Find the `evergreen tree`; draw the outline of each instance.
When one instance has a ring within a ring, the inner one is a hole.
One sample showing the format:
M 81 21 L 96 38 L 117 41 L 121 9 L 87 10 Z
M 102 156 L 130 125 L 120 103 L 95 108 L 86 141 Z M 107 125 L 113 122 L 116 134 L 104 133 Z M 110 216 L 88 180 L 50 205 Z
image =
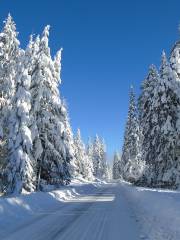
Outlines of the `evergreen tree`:
M 155 136 L 156 132 L 152 132 L 152 128 L 154 127 L 154 114 L 155 116 L 153 105 L 153 101 L 155 93 L 155 89 L 157 86 L 157 84 L 159 77 L 158 71 L 154 65 L 150 65 L 149 72 L 146 78 L 143 82 L 141 88 L 141 94 L 139 98 L 139 117 L 141 136 L 140 134 L 141 145 L 141 149 L 142 153 L 141 155 L 144 162 L 148 167 L 148 171 L 144 172 L 146 173 L 143 177 L 143 181 L 146 181 L 146 184 L 151 185 L 152 182 L 154 177 L 154 173 L 153 168 L 156 157 L 155 154 L 155 150 L 156 146 L 153 144 L 153 140 Z
M 11 99 L 13 98 L 15 91 L 15 81 L 16 71 L 19 53 L 20 49 L 19 48 L 19 41 L 17 38 L 18 34 L 16 31 L 16 26 L 10 14 L 9 14 L 4 26 L 3 30 L 0 34 L 0 87 L 1 97 L 3 97 L 6 101 L 6 105 L 11 105 Z
M 93 144 L 90 138 L 89 137 L 88 143 L 86 149 L 86 154 L 88 158 L 88 167 L 91 173 L 92 178 L 91 176 L 91 178 L 94 179 L 93 172 L 94 174 L 93 163 Z
M 62 117 L 62 103 L 59 94 L 58 86 L 60 82 L 61 56 L 61 51 L 57 53 L 54 61 L 52 60 L 48 44 L 49 30 L 49 26 L 45 27 L 41 40 L 38 36 L 32 44 L 30 51 L 32 57 L 31 60 L 32 63 L 31 74 L 32 81 L 31 85 L 32 103 L 32 112 L 31 110 L 32 122 L 31 127 L 33 143 L 33 155 L 37 162 L 37 189 L 51 183 L 53 185 L 66 183 L 70 180 L 69 167 L 69 162 L 67 162 L 66 153 L 63 136 L 64 125 L 61 119 Z
M 130 100 L 129 107 L 128 116 L 126 124 L 124 139 L 124 143 L 122 153 L 122 164 L 124 165 L 124 169 L 123 174 L 124 179 L 132 182 L 137 181 L 141 176 L 142 172 L 140 171 L 139 170 L 139 166 L 141 165 L 141 161 L 140 140 L 140 132 L 139 123 L 137 115 L 136 105 L 135 100 L 135 96 L 134 92 L 133 87 L 131 87 L 130 96 Z
M 93 160 L 93 144 L 91 140 L 91 138 L 89 138 L 88 141 L 86 149 L 86 153 L 87 153 L 89 160 L 90 158 L 92 162 Z
M 108 165 L 107 163 L 107 180 L 111 180 L 113 177 L 111 176 L 113 176 L 112 172 L 112 168 L 109 163 Z
M 108 178 L 108 167 L 107 160 L 106 145 L 104 139 L 101 140 L 101 146 L 100 144 L 101 148 L 100 150 L 101 154 L 100 154 L 101 156 L 101 178 L 106 179 Z
M 178 42 L 180 41 L 176 42 L 171 51 L 170 58 L 170 65 L 172 70 L 173 76 L 174 77 L 176 81 L 180 81 L 180 61 L 179 63 L 180 55 L 180 42 Z
M 100 178 L 101 176 L 100 172 L 101 164 L 101 155 L 100 151 L 101 147 L 100 139 L 99 139 L 98 135 L 96 135 L 93 145 L 93 168 L 94 172 L 93 173 L 95 177 Z
M 154 122 L 154 127 L 152 128 L 152 132 L 155 133 L 153 141 L 155 148 L 155 155 L 156 159 L 155 166 L 155 184 L 163 186 L 174 185 L 176 181 L 177 170 L 176 172 L 177 163 L 175 158 L 174 151 L 176 147 L 177 137 L 176 122 L 177 124 L 177 108 L 179 105 L 179 98 L 174 90 L 175 88 L 175 82 L 173 76 L 172 71 L 167 60 L 165 53 L 163 51 L 160 72 L 160 78 L 158 78 L 157 86 L 156 86 L 153 100 L 154 116 L 153 120 Z
M 42 78 L 40 78 L 40 63 L 39 65 L 40 57 L 40 38 L 38 35 L 34 41 L 32 34 L 31 37 L 25 53 L 27 61 L 26 64 L 28 67 L 28 71 L 31 78 L 30 95 L 31 93 L 31 104 L 30 117 L 31 125 L 30 123 L 31 136 L 33 145 L 32 150 L 32 154 L 35 161 L 34 167 L 34 171 L 36 176 L 36 187 L 39 191 L 40 176 L 39 171 L 40 167 L 39 165 L 41 157 L 43 150 L 39 133 L 38 125 L 38 121 L 37 120 L 39 116 L 40 108 L 40 100 L 42 95 L 42 91 L 43 83 Z
M 31 78 L 26 67 L 24 63 L 24 54 L 23 52 L 18 64 L 19 68 L 16 78 L 16 92 L 15 96 L 13 100 L 13 107 L 12 107 L 9 119 L 9 137 L 8 152 L 9 152 L 7 168 L 6 167 L 7 181 L 7 193 L 22 193 L 23 189 L 31 192 L 35 190 L 35 176 L 33 166 L 33 160 L 31 152 L 32 148 L 32 141 L 30 127 L 30 119 L 29 112 L 31 108 L 31 96 L 29 90 L 31 82 Z
M 170 57 L 170 64 L 172 71 L 173 77 L 175 82 L 174 87 L 174 91 L 179 98 L 178 97 L 178 102 L 180 102 L 180 42 L 178 41 L 173 47 Z M 176 128 L 177 135 L 176 136 L 176 143 L 174 156 L 176 160 L 177 164 L 177 167 L 176 167 L 179 174 L 180 169 L 180 104 L 178 104 L 176 114 L 177 115 Z M 178 173 L 177 176 L 176 181 L 176 185 L 179 185 L 180 183 L 180 177 Z
M 16 31 L 16 26 L 10 14 L 9 14 L 7 19 L 5 22 L 3 30 L 0 34 L 0 98 L 1 106 L 2 110 L 0 116 L 0 120 L 1 124 L 0 125 L 0 137 L 3 138 L 7 137 L 7 123 L 8 115 L 10 111 L 12 106 L 11 101 L 15 93 L 15 87 L 16 83 L 15 83 L 17 68 L 17 64 L 20 53 L 19 44 L 20 44 L 18 39 L 17 38 L 18 34 Z
M 79 175 L 81 175 L 84 179 L 88 179 L 88 180 L 92 179 L 92 169 L 90 168 L 89 159 L 86 153 L 86 151 L 84 143 L 82 142 L 80 130 L 79 128 L 77 131 L 77 134 L 74 139 L 75 151 L 75 153 L 76 163 Z
M 93 145 L 93 162 L 94 176 L 98 178 L 102 179 L 107 177 L 107 164 L 106 153 L 106 149 L 104 141 L 99 138 L 97 134 L 96 136 Z
M 120 164 L 120 160 L 121 162 L 120 156 L 118 152 L 115 152 L 113 162 L 113 179 L 118 179 L 121 177 Z
M 72 178 L 76 176 L 77 176 L 77 169 L 75 157 L 74 154 L 75 156 L 74 142 L 73 135 L 70 123 L 70 120 L 68 114 L 67 106 L 64 99 L 63 101 L 62 99 L 61 111 L 60 109 L 61 115 L 61 121 L 62 121 L 64 126 L 62 136 L 63 141 L 65 146 L 65 150 L 66 154 L 65 153 L 66 159 L 67 164 L 68 162 L 69 170 L 70 174 Z M 69 164 L 70 162 L 70 166 Z
M 9 14 L 5 22 L 4 27 L 0 35 L 0 111 L 0 166 L 1 170 L 0 179 L 0 184 L 6 185 L 8 180 L 4 178 L 4 170 L 7 164 L 8 150 L 8 124 L 9 114 L 11 110 L 12 106 L 12 99 L 15 93 L 15 83 L 17 68 L 17 64 L 20 52 L 19 45 L 19 41 L 17 38 L 18 33 L 16 31 L 16 26 L 12 18 Z

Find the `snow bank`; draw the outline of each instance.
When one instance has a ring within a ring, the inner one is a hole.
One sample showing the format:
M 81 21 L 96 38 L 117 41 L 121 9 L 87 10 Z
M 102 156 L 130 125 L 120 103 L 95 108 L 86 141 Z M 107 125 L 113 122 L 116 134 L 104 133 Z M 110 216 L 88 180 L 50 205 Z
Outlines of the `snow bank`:
M 49 192 L 37 192 L 29 194 L 24 194 L 16 196 L 10 197 L 1 197 L 0 200 L 0 239 L 4 236 L 8 228 L 8 232 L 18 228 L 18 226 L 20 227 L 24 222 L 31 221 L 35 215 L 42 216 L 48 212 L 52 212 L 60 209 L 65 207 L 67 201 L 76 197 L 82 196 L 88 193 L 90 193 L 97 189 L 101 182 L 94 182 L 94 183 L 82 180 L 83 179 L 77 179 L 72 181 L 71 185 L 61 187 L 61 189 L 56 190 Z
M 152 189 L 137 187 L 131 185 L 126 183 L 121 183 L 124 185 L 123 189 L 124 193 L 123 193 L 130 206 L 132 207 L 133 212 L 133 216 L 139 224 L 142 233 L 141 239 L 152 240 L 180 240 L 180 192 L 176 191 L 163 190 L 159 189 Z

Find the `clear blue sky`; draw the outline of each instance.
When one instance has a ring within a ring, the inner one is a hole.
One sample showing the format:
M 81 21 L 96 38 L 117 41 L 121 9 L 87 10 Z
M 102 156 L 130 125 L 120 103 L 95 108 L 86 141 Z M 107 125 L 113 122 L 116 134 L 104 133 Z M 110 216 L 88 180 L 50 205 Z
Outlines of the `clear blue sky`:
M 21 42 L 21 46 L 26 46 L 30 34 L 42 32 L 44 25 L 51 24 L 50 45 L 53 55 L 61 47 L 63 47 L 63 61 L 61 94 L 67 99 L 73 131 L 80 127 L 85 142 L 88 136 L 92 136 L 97 133 L 105 138 L 110 155 L 116 149 L 120 149 L 122 145 L 124 126 L 127 113 L 128 103 L 128 93 L 130 84 L 134 84 L 137 94 L 139 93 L 139 89 L 140 83 L 146 75 L 148 67 L 151 63 L 159 65 L 161 53 L 164 48 L 168 54 L 174 42 L 179 38 L 178 29 L 178 25 L 180 22 L 180 1 L 176 0 L 153 0 L 149 1 L 141 0 L 66 0 L 33 0 L 29 1 L 21 0 L 0 0 L 0 21 L 2 27 L 2 21 L 6 18 L 8 13 L 11 13 L 17 25 L 17 29 L 20 33 L 19 38 Z

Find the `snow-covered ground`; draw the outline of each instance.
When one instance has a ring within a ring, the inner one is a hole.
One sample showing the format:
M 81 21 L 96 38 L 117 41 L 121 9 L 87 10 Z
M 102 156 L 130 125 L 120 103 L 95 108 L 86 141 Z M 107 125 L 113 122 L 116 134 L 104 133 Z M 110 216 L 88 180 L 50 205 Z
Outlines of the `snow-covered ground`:
M 127 201 L 132 210 L 132 215 L 137 221 L 139 226 L 142 233 L 142 239 L 159 240 L 180 240 L 180 191 L 173 191 L 161 189 L 151 189 L 139 187 L 135 187 L 127 184 L 127 183 L 122 184 L 122 188 L 121 186 L 122 194 Z
M 142 188 L 137 188 L 129 184 L 123 182 L 111 183 L 98 182 L 94 183 L 75 181 L 69 186 L 64 187 L 59 190 L 52 191 L 47 193 L 35 193 L 8 198 L 0 198 L 0 239 L 13 240 L 52 240 L 56 239 L 65 240 L 120 240 L 137 240 L 141 239 L 154 240 L 180 240 L 180 193 L 175 191 L 153 190 Z

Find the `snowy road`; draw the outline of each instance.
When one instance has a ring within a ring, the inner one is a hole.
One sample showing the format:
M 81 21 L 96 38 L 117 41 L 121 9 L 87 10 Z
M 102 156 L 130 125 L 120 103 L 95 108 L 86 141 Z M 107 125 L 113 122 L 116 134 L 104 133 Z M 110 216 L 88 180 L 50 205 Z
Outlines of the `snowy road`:
M 54 210 L 48 209 L 42 212 L 37 212 L 32 218 L 20 225 L 10 233 L 5 234 L 6 238 L 0 238 L 3 240 L 58 240 L 114 240 L 136 240 L 143 239 L 139 232 L 138 222 L 127 200 L 123 195 L 123 187 L 119 184 L 111 184 L 103 185 L 95 190 L 91 194 L 78 197 L 66 201 Z

